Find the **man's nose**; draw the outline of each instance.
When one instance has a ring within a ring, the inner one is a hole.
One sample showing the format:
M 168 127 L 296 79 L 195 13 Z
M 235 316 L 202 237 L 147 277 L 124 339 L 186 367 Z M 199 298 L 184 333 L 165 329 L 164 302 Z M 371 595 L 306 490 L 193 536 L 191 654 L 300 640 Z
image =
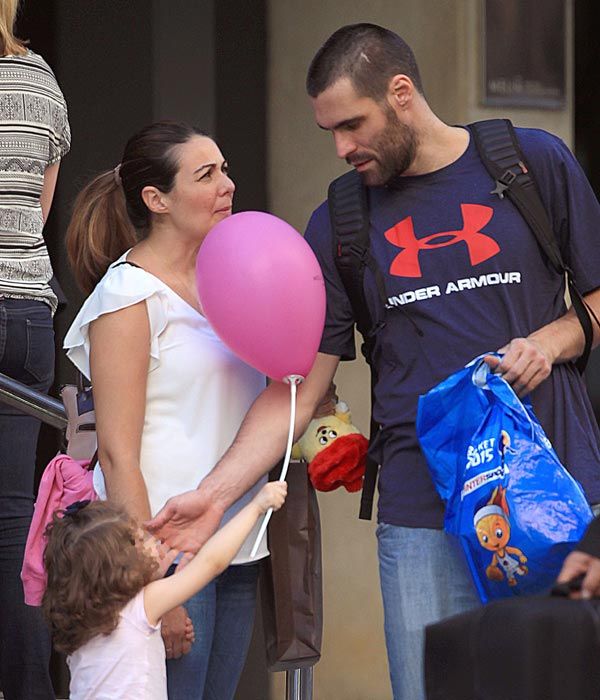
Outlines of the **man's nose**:
M 356 145 L 353 141 L 348 134 L 338 133 L 334 133 L 334 139 L 337 156 L 341 159 L 345 159 L 352 153 L 356 150 Z

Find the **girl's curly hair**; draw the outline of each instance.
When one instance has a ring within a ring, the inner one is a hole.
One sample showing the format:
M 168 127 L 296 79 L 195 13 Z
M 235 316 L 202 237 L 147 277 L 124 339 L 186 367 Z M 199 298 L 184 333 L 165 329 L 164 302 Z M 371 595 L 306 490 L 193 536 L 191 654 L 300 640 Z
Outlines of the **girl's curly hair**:
M 44 554 L 44 563 L 48 579 L 42 605 L 43 611 L 52 628 L 55 648 L 69 655 L 98 634 L 110 634 L 118 625 L 120 611 L 152 578 L 158 564 L 140 545 L 138 525 L 122 508 L 106 501 L 95 501 L 75 512 L 58 511 L 46 531 L 47 543 Z

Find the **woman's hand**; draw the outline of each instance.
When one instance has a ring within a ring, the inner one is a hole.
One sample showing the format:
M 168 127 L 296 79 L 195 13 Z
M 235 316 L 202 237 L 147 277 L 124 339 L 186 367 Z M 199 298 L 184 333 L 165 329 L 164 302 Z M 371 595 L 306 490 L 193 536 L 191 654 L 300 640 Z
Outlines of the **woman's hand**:
M 179 658 L 190 651 L 195 638 L 192 620 L 188 616 L 183 606 L 178 606 L 162 616 L 161 632 L 165 648 L 167 659 Z

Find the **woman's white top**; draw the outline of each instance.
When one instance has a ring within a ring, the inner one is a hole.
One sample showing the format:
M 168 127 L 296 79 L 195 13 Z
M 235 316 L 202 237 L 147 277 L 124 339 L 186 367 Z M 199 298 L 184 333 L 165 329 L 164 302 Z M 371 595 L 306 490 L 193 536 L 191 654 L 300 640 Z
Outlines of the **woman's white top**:
M 120 611 L 118 627 L 108 635 L 98 634 L 66 658 L 70 673 L 70 700 L 167 700 L 167 688 L 164 644 L 162 640 L 160 623 L 151 626 L 144 608 L 144 591 L 143 589 Z
M 147 487 L 152 516 L 156 514 L 170 497 L 195 488 L 212 469 L 231 444 L 250 406 L 266 385 L 266 377 L 242 361 L 223 344 L 206 319 L 158 278 L 142 269 L 128 264 L 117 265 L 125 260 L 129 251 L 114 262 L 83 305 L 65 337 L 64 346 L 71 361 L 91 381 L 89 361 L 89 324 L 102 315 L 145 301 L 150 325 L 150 358 L 140 459 L 141 470 Z M 222 525 L 247 504 L 266 481 L 266 476 L 225 513 Z M 259 521 L 234 560 L 234 564 L 247 563 L 260 525 Z M 94 485 L 101 499 L 107 497 L 100 464 L 94 471 Z M 255 559 L 267 556 L 266 538 L 262 539 Z

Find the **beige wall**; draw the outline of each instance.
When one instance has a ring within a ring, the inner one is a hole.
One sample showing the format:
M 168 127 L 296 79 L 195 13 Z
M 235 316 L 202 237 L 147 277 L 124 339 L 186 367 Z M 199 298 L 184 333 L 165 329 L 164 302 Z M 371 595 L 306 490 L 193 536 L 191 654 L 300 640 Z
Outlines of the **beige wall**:
M 272 212 L 303 231 L 312 210 L 324 199 L 328 182 L 347 168 L 336 159 L 330 136 L 316 128 L 304 89 L 305 70 L 320 44 L 342 24 L 364 21 L 385 25 L 402 35 L 415 50 L 430 105 L 447 123 L 462 123 L 499 114 L 478 105 L 480 60 L 479 47 L 480 3 L 476 0 L 278 0 L 271 0 L 269 7 L 270 35 L 269 87 L 271 97 L 268 111 L 270 204 Z M 374 524 L 357 520 L 358 496 L 339 492 L 320 494 L 323 530 L 325 617 L 323 657 L 315 669 L 315 700 L 386 700 L 391 697 L 383 637 L 383 623 L 379 589 Z M 338 393 L 351 407 L 355 423 L 366 432 L 368 427 L 368 376 L 363 361 L 343 364 L 337 375 Z M 561 135 L 569 144 L 572 140 L 571 110 L 551 111 L 514 110 L 501 112 L 518 124 L 540 126 Z M 283 673 L 272 676 L 272 698 L 285 698 Z M 572 84 L 569 79 L 569 104 Z

